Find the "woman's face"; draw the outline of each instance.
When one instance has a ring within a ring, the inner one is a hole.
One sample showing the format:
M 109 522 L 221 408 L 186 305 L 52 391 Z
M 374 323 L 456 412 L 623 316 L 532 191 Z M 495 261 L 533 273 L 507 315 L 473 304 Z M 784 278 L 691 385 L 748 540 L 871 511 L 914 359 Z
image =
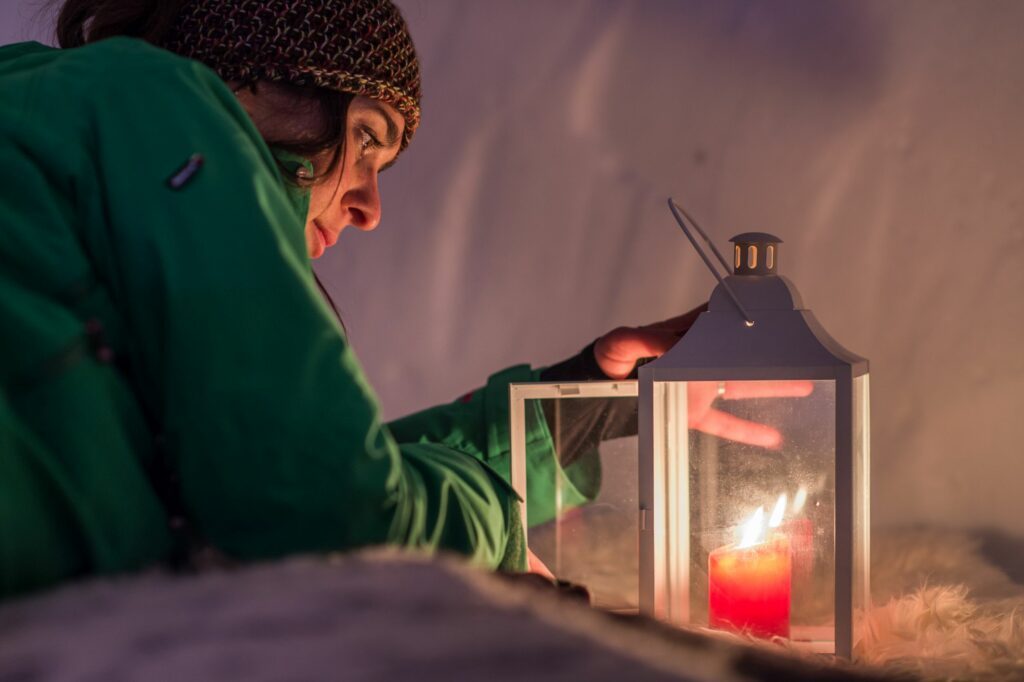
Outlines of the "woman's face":
M 346 142 L 339 161 L 330 175 L 312 186 L 305 233 L 308 253 L 311 258 L 318 258 L 337 241 L 342 230 L 348 225 L 366 231 L 374 229 L 381 219 L 381 204 L 377 176 L 392 164 L 399 151 L 404 129 L 404 119 L 391 105 L 358 95 L 350 104 L 347 119 Z M 318 174 L 331 161 L 329 153 L 314 161 L 314 172 Z
M 308 255 L 318 259 L 327 249 L 335 244 L 341 231 L 349 225 L 368 232 L 378 225 L 381 215 L 378 175 L 393 163 L 399 151 L 405 125 L 403 117 L 389 104 L 358 95 L 351 102 L 348 109 L 345 145 L 332 172 L 312 185 L 305 232 Z M 255 91 L 233 84 L 236 94 L 263 136 L 268 139 L 299 139 L 309 131 L 323 129 L 322 113 L 318 107 L 295 102 L 289 92 L 270 83 L 262 83 Z M 313 161 L 315 175 L 320 176 L 330 164 L 333 152 L 326 152 Z

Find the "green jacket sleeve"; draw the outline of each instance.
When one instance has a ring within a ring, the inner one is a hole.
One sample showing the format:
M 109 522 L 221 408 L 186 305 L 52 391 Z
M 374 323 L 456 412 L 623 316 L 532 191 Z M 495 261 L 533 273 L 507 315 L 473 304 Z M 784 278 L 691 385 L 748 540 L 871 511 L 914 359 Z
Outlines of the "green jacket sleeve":
M 437 443 L 461 451 L 485 462 L 508 481 L 510 477 L 511 459 L 509 408 L 509 384 L 533 382 L 539 379 L 541 371 L 519 364 L 492 375 L 484 386 L 466 394 L 451 403 L 436 406 L 390 422 L 388 426 L 400 441 Z M 580 505 L 590 500 L 598 484 L 599 468 L 595 467 L 596 457 L 584 458 L 565 469 L 561 466 L 548 425 L 538 400 L 529 400 L 525 406 L 525 450 L 527 477 L 527 526 L 534 526 L 552 520 L 557 512 L 556 502 L 560 501 L 563 509 Z
M 78 192 L 86 214 L 81 233 L 116 304 L 125 314 L 133 344 L 132 378 L 159 428 L 177 470 L 184 506 L 203 537 L 238 557 L 265 557 L 293 552 L 349 548 L 385 542 L 430 550 L 445 548 L 465 553 L 484 566 L 522 562 L 505 556 L 517 512 L 509 487 L 480 461 L 454 449 L 427 442 L 400 446 L 380 420 L 377 402 L 352 351 L 315 288 L 303 240 L 303 218 L 290 203 L 271 154 L 226 85 L 205 68 L 127 39 L 114 39 L 92 46 L 94 59 L 82 75 L 91 87 L 88 159 L 77 181 L 94 191 Z M 203 164 L 181 183 L 168 182 L 198 154 Z

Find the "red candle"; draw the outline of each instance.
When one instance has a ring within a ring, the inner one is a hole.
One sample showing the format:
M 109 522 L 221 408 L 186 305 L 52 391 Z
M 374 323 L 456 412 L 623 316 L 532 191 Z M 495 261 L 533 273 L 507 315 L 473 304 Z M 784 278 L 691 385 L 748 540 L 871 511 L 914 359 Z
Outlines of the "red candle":
M 748 632 L 756 636 L 768 638 L 774 636 L 789 637 L 790 628 L 791 558 L 789 538 L 776 534 L 765 542 L 742 548 L 731 545 L 713 550 L 709 558 L 709 625 L 713 628 Z

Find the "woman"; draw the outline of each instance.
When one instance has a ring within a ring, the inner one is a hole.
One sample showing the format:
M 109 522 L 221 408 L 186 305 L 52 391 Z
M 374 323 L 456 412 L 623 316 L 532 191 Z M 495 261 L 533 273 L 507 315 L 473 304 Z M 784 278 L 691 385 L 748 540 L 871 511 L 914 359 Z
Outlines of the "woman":
M 658 355 L 672 345 L 692 322 L 693 314 L 647 328 L 614 330 L 571 360 L 542 372 L 519 365 L 492 376 L 484 387 L 451 404 L 384 425 L 376 401 L 338 323 L 319 294 L 309 261 L 333 245 L 344 226 L 371 231 L 381 219 L 378 174 L 391 165 L 413 137 L 420 117 L 420 69 L 404 20 L 388 0 L 190 0 L 182 2 L 67 0 L 59 17 L 60 50 L 27 43 L 0 48 L 0 190 L 4 219 L 0 244 L 0 319 L 4 320 L 0 405 L 0 597 L 88 574 L 122 572 L 169 560 L 201 543 L 241 560 L 389 543 L 422 550 L 457 550 L 482 566 L 521 569 L 527 566 L 514 496 L 508 485 L 507 386 L 512 381 L 629 375 L 639 357 Z M 557 475 L 542 428 L 531 456 L 533 478 Z

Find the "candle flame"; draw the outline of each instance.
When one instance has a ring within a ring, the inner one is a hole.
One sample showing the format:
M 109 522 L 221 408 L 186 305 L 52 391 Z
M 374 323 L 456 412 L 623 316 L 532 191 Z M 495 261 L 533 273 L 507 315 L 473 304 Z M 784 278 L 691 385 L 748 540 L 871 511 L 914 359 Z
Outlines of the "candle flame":
M 788 496 L 784 492 L 778 498 L 766 523 L 765 506 L 760 506 L 750 517 L 740 524 L 739 528 L 740 540 L 736 548 L 743 549 L 765 542 L 768 528 L 776 528 L 781 525 L 788 505 Z
M 764 531 L 764 506 L 758 508 L 748 520 L 743 523 L 741 527 L 742 533 L 741 540 L 738 546 L 741 549 L 750 547 L 763 541 Z
M 779 496 L 768 521 L 768 526 L 775 529 L 781 525 L 787 504 L 788 499 L 786 494 L 784 493 Z
M 793 514 L 798 514 L 803 508 L 806 502 L 808 493 L 806 486 L 801 485 L 794 497 L 793 504 Z

